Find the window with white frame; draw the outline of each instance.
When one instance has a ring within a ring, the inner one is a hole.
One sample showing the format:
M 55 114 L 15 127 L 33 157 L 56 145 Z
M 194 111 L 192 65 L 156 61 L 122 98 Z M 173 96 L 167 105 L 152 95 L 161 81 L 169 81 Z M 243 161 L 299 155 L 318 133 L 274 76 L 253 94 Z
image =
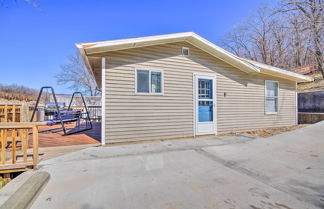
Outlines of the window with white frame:
M 147 70 L 137 69 L 136 72 L 136 93 L 140 93 L 157 94 L 162 94 L 163 92 L 163 73 L 162 71 L 152 70 Z
M 279 82 L 266 80 L 265 83 L 265 113 L 268 114 L 277 114 L 278 112 L 278 106 L 279 88 Z

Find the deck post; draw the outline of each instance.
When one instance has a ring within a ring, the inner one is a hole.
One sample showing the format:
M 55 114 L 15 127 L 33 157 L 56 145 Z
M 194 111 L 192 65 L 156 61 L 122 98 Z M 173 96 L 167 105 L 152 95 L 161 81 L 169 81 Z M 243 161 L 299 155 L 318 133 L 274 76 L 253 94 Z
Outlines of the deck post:
M 16 130 L 18 129 L 12 129 L 11 138 L 12 142 L 11 140 L 12 152 L 12 164 L 16 164 Z
M 34 125 L 32 129 L 33 139 L 33 165 L 34 169 L 37 169 L 38 161 L 38 129 L 36 125 Z
M 102 67 L 101 74 L 102 72 L 101 79 L 101 96 L 102 94 L 101 101 L 101 144 L 104 145 L 105 145 L 106 142 L 105 137 L 105 117 L 106 117 L 105 110 L 106 105 L 105 98 L 105 87 L 106 69 L 106 58 L 104 57 L 102 57 Z
M 6 142 L 6 136 L 7 138 L 6 134 L 7 134 L 4 129 L 1 129 L 0 132 L 1 148 L 1 164 L 3 164 L 4 166 L 6 159 L 5 160 L 6 155 L 6 148 L 5 150 Z

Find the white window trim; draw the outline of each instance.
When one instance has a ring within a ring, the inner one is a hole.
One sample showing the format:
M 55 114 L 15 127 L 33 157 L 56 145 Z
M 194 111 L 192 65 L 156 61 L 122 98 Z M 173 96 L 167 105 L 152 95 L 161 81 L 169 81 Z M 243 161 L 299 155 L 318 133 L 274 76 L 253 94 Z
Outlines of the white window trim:
M 164 74 L 163 70 L 154 69 L 140 68 L 136 68 L 135 71 L 135 94 L 142 95 L 164 95 Z M 137 71 L 140 70 L 149 71 L 149 91 L 148 93 L 142 92 L 138 92 L 137 89 Z M 151 84 L 151 72 L 160 72 L 161 74 L 161 93 L 153 93 L 151 87 L 152 89 Z
M 295 110 L 295 117 L 296 125 L 298 125 L 298 98 L 297 87 L 298 83 L 296 81 L 295 84 L 295 107 L 296 105 Z
M 102 66 L 101 73 L 102 71 L 101 80 L 102 89 L 101 96 L 102 94 L 101 103 L 101 140 L 101 144 L 104 145 L 106 144 L 106 140 L 105 136 L 106 132 L 106 112 L 106 75 L 106 58 L 104 57 L 102 57 Z
M 187 47 L 182 47 L 181 52 L 182 56 L 189 57 L 190 55 L 190 49 Z M 184 49 L 188 50 L 188 55 L 184 55 L 183 52 Z
M 279 104 L 280 90 L 279 81 L 271 80 L 265 80 L 264 87 L 264 111 L 266 115 L 277 115 L 279 112 Z M 270 82 L 273 83 L 277 83 L 278 85 L 278 96 L 276 97 L 271 97 L 273 98 L 277 98 L 277 112 L 267 112 L 266 109 L 267 91 L 266 93 L 267 89 L 266 86 L 268 85 L 266 84 Z

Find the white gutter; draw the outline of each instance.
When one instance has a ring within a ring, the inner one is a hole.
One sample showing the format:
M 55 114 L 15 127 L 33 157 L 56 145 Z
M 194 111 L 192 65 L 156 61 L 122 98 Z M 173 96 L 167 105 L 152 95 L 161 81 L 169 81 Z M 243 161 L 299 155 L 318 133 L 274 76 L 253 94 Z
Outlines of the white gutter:
M 306 76 L 296 73 L 286 70 L 285 70 L 272 66 L 261 63 L 255 61 L 244 59 L 245 60 L 258 67 L 261 68 L 261 72 L 262 74 L 262 69 L 277 73 L 288 76 L 293 77 L 299 79 L 301 80 L 299 81 L 312 81 L 313 79 L 312 77 Z

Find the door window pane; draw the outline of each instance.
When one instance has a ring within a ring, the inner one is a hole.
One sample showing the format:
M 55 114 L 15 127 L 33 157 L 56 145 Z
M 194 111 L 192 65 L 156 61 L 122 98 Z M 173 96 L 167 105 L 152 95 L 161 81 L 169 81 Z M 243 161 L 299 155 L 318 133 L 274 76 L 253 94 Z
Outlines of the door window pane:
M 199 122 L 209 122 L 213 121 L 213 102 L 211 101 L 199 101 Z
M 212 80 L 206 79 L 198 79 L 198 95 L 199 99 L 212 99 Z
M 159 93 L 163 92 L 161 90 L 161 72 L 153 72 L 152 70 L 151 75 L 151 89 L 152 93 Z
M 137 92 L 144 93 L 149 93 L 149 71 L 145 70 L 137 70 Z

